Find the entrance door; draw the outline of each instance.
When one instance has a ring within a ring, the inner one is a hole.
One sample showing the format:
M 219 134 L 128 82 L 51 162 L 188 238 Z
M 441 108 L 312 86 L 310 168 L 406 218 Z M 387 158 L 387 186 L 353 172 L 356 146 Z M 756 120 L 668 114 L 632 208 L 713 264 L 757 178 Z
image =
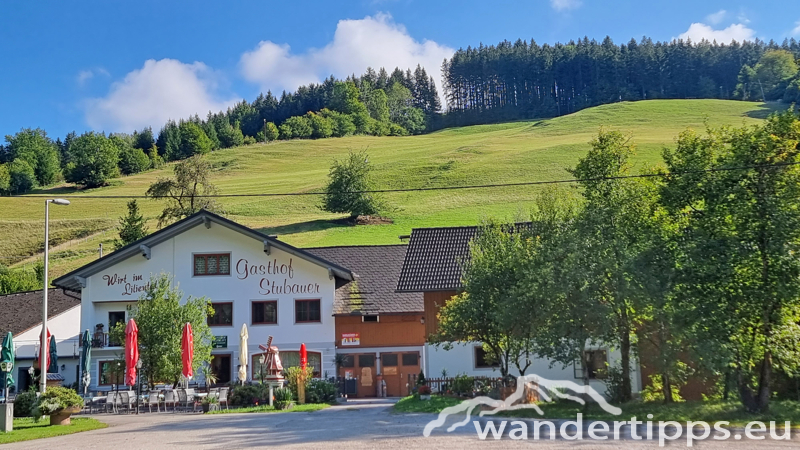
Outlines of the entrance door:
M 375 367 L 375 354 L 358 354 L 356 357 L 357 368 L 356 366 L 356 377 L 358 378 L 357 397 L 375 397 L 377 394 L 377 383 Z
M 213 354 L 210 365 L 213 373 L 217 379 L 216 383 L 220 385 L 227 385 L 231 380 L 231 354 Z
M 409 395 L 412 388 L 409 384 L 409 375 L 418 374 L 420 369 L 419 366 L 419 352 L 407 352 L 403 353 L 381 353 L 381 373 L 386 383 L 387 389 L 387 395 L 392 397 L 399 396 L 401 397 Z

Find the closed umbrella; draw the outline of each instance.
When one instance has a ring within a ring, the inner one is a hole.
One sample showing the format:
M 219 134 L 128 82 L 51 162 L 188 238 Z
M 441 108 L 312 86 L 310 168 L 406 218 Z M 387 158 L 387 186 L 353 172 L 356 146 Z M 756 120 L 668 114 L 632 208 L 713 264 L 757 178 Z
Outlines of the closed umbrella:
M 240 340 L 239 357 L 240 363 L 238 375 L 238 379 L 244 384 L 244 382 L 247 378 L 248 352 L 247 345 L 247 341 L 249 336 L 246 324 L 243 324 L 240 333 Z
M 134 320 L 135 319 L 130 319 L 126 325 L 125 334 L 125 361 L 126 365 L 125 380 L 124 384 L 131 386 L 136 385 L 137 367 L 137 363 L 139 359 L 138 342 L 138 327 Z
M 48 373 L 58 373 L 58 356 L 56 339 L 54 335 L 50 336 L 49 350 Z
M 191 325 L 187 322 L 184 327 L 182 337 L 181 347 L 182 349 L 182 375 L 188 380 L 193 376 L 192 365 L 194 349 L 193 346 L 193 334 Z
M 42 367 L 43 357 L 46 358 L 50 356 L 44 356 L 49 354 L 49 349 L 51 334 L 48 327 L 46 331 L 47 338 L 45 342 L 46 344 L 45 348 L 40 348 L 38 358 L 39 356 L 38 362 L 41 373 L 45 375 L 47 367 Z M 42 335 L 44 331 L 40 333 L 39 339 L 38 343 L 42 341 Z
M 81 367 L 83 374 L 82 380 L 85 394 L 88 392 L 88 387 L 91 381 L 90 369 L 91 367 L 91 339 L 89 330 L 87 329 L 84 333 L 82 339 L 82 356 Z
M 13 371 L 14 361 L 13 338 L 12 333 L 8 332 L 2 343 L 2 348 L 0 348 L 0 375 L 0 387 L 3 391 L 4 397 L 8 399 L 8 389 L 14 386 Z

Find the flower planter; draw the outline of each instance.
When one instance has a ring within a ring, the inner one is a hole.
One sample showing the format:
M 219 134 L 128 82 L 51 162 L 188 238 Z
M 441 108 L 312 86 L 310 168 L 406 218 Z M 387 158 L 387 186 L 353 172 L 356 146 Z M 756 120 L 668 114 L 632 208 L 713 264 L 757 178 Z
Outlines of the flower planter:
M 210 411 L 214 411 L 219 410 L 219 404 L 213 403 L 215 404 L 205 403 L 201 403 L 201 405 L 203 413 L 207 413 Z
M 55 412 L 50 415 L 50 425 L 70 425 L 71 421 L 70 420 L 70 415 L 80 412 L 81 408 L 77 407 L 70 407 Z
M 419 396 L 420 400 L 429 400 L 431 399 L 431 395 L 429 394 L 426 395 L 422 394 Z

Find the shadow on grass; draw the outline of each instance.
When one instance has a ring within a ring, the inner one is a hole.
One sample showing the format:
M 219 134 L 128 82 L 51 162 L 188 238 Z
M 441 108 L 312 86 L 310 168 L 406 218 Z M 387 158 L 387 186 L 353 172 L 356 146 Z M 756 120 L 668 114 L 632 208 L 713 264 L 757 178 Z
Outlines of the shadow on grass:
M 270 235 L 289 235 L 299 233 L 314 231 L 321 231 L 333 228 L 337 228 L 352 227 L 353 225 L 345 220 L 337 219 L 335 220 L 316 220 L 301 222 L 274 227 L 266 227 L 257 229 L 259 232 Z
M 767 119 L 772 113 L 785 110 L 789 108 L 788 104 L 776 101 L 772 101 L 759 104 L 757 109 L 752 110 L 747 112 L 746 115 L 747 117 L 759 119 Z

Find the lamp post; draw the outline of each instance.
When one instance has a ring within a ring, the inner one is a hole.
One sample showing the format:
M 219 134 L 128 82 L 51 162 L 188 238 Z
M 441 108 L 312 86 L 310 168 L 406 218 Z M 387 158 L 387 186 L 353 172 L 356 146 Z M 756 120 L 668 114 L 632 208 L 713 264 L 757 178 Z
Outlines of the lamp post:
M 47 355 L 47 320 L 48 316 L 47 312 L 48 306 L 48 274 L 49 252 L 49 204 L 52 203 L 59 205 L 69 205 L 70 201 L 63 199 L 47 199 L 45 202 L 45 235 L 44 258 L 44 270 L 42 324 L 41 342 L 40 373 L 40 392 L 45 394 L 47 378 L 46 376 L 47 370 L 47 360 L 49 355 Z
M 140 411 L 139 411 L 141 407 L 140 403 L 141 395 L 141 371 L 143 364 L 141 359 L 138 359 L 136 364 L 137 370 L 137 400 L 136 402 L 137 406 L 137 410 L 136 414 L 138 415 Z

